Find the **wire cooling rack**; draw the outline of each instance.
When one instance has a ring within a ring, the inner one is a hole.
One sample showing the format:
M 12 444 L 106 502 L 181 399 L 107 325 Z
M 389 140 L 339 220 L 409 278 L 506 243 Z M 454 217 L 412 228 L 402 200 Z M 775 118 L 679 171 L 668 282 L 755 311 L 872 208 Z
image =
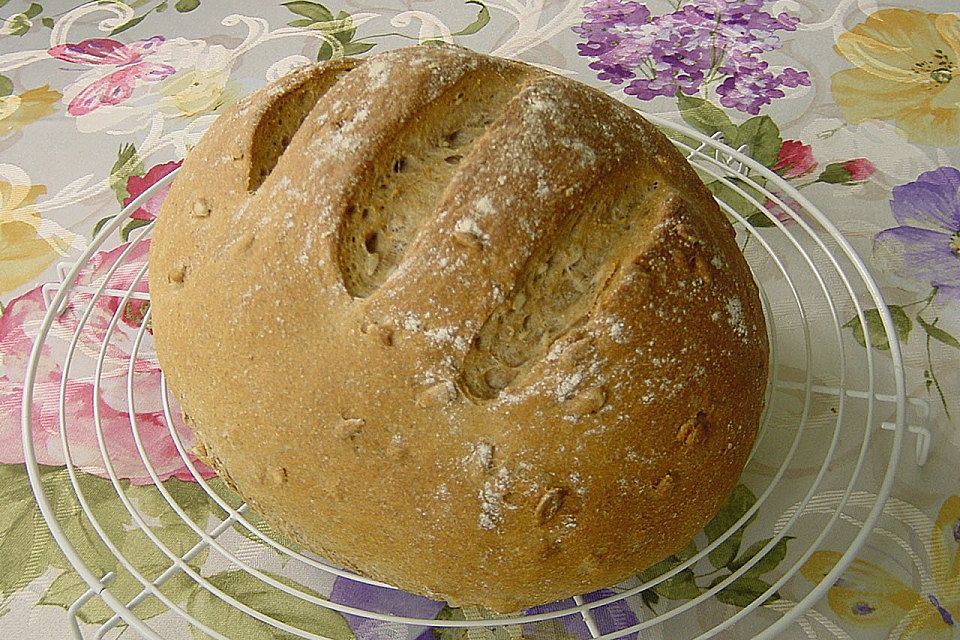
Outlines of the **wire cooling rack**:
M 905 433 L 914 433 L 916 464 L 924 463 L 930 443 L 925 402 L 906 396 L 900 354 L 892 319 L 863 261 L 827 218 L 784 180 L 749 157 L 749 148 L 730 149 L 719 134 L 709 137 L 672 122 L 648 116 L 667 133 L 705 180 L 713 182 L 719 204 L 730 218 L 759 285 L 771 343 L 771 375 L 763 427 L 742 479 L 758 499 L 728 530 L 708 544 L 700 534 L 699 552 L 656 577 L 637 578 L 607 590 L 505 617 L 474 610 L 438 619 L 399 613 L 390 587 L 351 573 L 296 549 L 261 525 L 247 506 L 219 484 L 206 479 L 188 453 L 190 445 L 177 427 L 178 412 L 162 382 L 157 397 L 146 398 L 133 382 L 143 363 L 152 361 L 145 252 L 152 224 L 135 229 L 114 263 L 90 281 L 78 282 L 78 274 L 89 268 L 96 252 L 116 247 L 116 232 L 144 202 L 173 179 L 172 173 L 131 203 L 103 229 L 76 265 L 61 265 L 61 281 L 44 287 L 48 308 L 29 361 L 23 401 L 23 441 L 31 484 L 52 534 L 89 589 L 68 609 L 75 638 L 103 638 L 125 624 L 151 640 L 160 638 L 155 620 L 225 639 L 209 613 L 173 601 L 163 589 L 173 578 L 190 580 L 209 597 L 222 601 L 233 614 L 259 620 L 267 633 L 287 632 L 291 637 L 323 638 L 238 599 L 227 584 L 215 584 L 190 563 L 202 552 L 209 562 L 241 570 L 261 583 L 262 591 L 315 607 L 390 626 L 391 638 L 415 638 L 427 629 L 472 628 L 470 635 L 505 627 L 516 638 L 532 623 L 577 619 L 594 639 L 647 638 L 774 637 L 793 623 L 811 624 L 804 618 L 860 550 L 889 496 Z M 32 411 L 40 359 L 59 358 L 60 444 L 75 499 L 95 536 L 90 544 L 117 560 L 115 570 L 104 573 L 78 553 L 77 528 L 65 528 L 55 501 L 44 487 L 34 448 Z M 129 484 L 119 479 L 102 424 L 102 392 L 105 376 L 125 376 L 129 427 L 162 509 L 158 520 L 183 522 L 194 534 L 195 545 L 175 550 L 156 533 L 157 513 L 145 514 Z M 109 477 L 115 496 L 166 561 L 148 572 L 119 547 L 85 493 L 67 429 L 91 429 L 100 452 L 99 471 Z M 168 437 L 200 488 L 216 505 L 218 517 L 196 521 L 164 484 L 148 453 L 136 408 L 145 404 L 161 405 Z M 752 522 L 751 531 L 769 542 L 746 563 L 696 597 L 644 607 L 650 592 L 687 568 L 705 566 L 709 553 Z M 767 590 L 739 608 L 717 603 L 716 594 L 745 574 L 786 536 L 794 536 L 801 518 L 816 518 L 815 532 L 790 540 L 788 556 Z M 65 391 L 79 379 L 93 382 L 93 425 L 72 425 L 73 414 L 66 410 Z M 845 550 L 835 568 L 816 584 L 797 576 L 803 563 L 829 541 L 830 548 Z M 329 585 L 336 579 L 383 589 L 382 603 L 373 598 L 360 605 L 335 596 Z M 80 625 L 77 612 L 97 597 L 116 614 L 99 625 Z M 67 310 L 78 318 L 66 350 L 48 348 Z M 281 580 L 259 567 L 254 557 L 265 550 L 283 560 L 288 578 Z M 853 343 L 843 328 L 853 317 L 864 327 L 866 345 L 889 344 L 883 354 Z M 136 580 L 139 595 L 121 599 L 110 586 L 121 576 Z M 110 321 L 91 324 L 92 309 L 106 298 L 113 301 Z M 865 313 L 877 308 L 885 336 L 871 336 Z M 129 355 L 115 347 L 123 326 L 132 345 Z M 609 615 L 609 607 L 632 609 L 633 617 Z M 147 605 L 154 607 L 149 617 L 141 614 Z M 869 459 L 874 473 L 862 473 Z M 128 313 L 135 302 L 140 313 Z

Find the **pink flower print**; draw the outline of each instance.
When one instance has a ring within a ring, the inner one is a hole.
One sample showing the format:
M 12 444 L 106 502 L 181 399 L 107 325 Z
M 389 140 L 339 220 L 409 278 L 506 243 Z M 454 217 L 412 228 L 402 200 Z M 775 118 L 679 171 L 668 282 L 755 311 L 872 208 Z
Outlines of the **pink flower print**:
M 862 182 L 869 178 L 875 173 L 876 169 L 875 165 L 869 160 L 865 158 L 857 158 L 842 162 L 838 162 L 829 164 L 820 175 L 816 181 L 831 184 L 854 184 Z
M 798 140 L 784 140 L 779 151 L 777 161 L 771 168 L 785 178 L 790 179 L 805 175 L 813 170 L 817 165 L 811 146 L 804 144 Z
M 128 176 L 127 185 L 128 197 L 123 200 L 123 205 L 126 206 L 150 187 L 182 165 L 183 160 L 168 162 L 151 167 L 144 176 Z M 157 216 L 163 201 L 168 193 L 170 186 L 168 185 L 155 193 L 130 216 L 132 219 L 149 220 L 154 220 Z
M 849 160 L 840 166 L 849 173 L 851 182 L 860 182 L 868 179 L 875 173 L 876 169 L 874 164 L 869 160 L 865 158 L 858 158 Z
M 119 322 L 112 332 L 104 358 L 98 397 L 94 397 L 93 375 L 97 355 L 106 337 L 110 319 L 121 303 L 117 297 L 100 296 L 80 334 L 64 393 L 63 419 L 72 460 L 81 470 L 103 476 L 107 474 L 97 437 L 93 412 L 94 403 L 98 403 L 100 423 L 108 454 L 117 475 L 139 485 L 153 482 L 135 444 L 128 411 L 126 387 L 133 343 L 139 324 Z M 20 407 L 29 355 L 39 326 L 47 308 L 39 286 L 9 303 L 0 319 L 0 360 L 5 365 L 0 377 L 0 463 L 22 463 L 25 457 L 21 444 Z M 55 322 L 45 340 L 36 371 L 32 410 L 32 432 L 36 458 L 41 464 L 64 465 L 66 454 L 61 444 L 59 399 L 64 360 L 81 312 L 93 296 L 75 291 L 67 310 Z M 193 477 L 177 451 L 162 412 L 159 369 L 149 336 L 145 337 L 133 362 L 136 426 L 148 459 L 161 480 L 173 477 L 188 480 Z M 132 283 L 145 263 L 149 243 L 140 241 L 106 283 L 110 289 L 147 291 L 146 282 Z M 78 285 L 98 286 L 126 246 L 96 254 L 78 277 Z M 179 420 L 179 410 L 174 406 L 175 430 L 188 449 L 192 446 L 192 433 Z M 195 463 L 207 478 L 214 473 L 199 463 Z
M 52 57 L 69 62 L 90 66 L 110 66 L 119 68 L 94 81 L 79 92 L 69 103 L 67 110 L 71 115 L 80 116 L 87 114 L 102 106 L 119 104 L 130 98 L 138 82 L 158 82 L 175 73 L 175 69 L 169 65 L 146 61 L 146 57 L 153 54 L 166 39 L 160 35 L 126 44 L 107 38 L 91 38 L 76 44 L 63 44 L 52 47 L 47 51 Z
M 776 219 L 786 225 L 796 224 L 796 214 L 790 212 L 803 210 L 801 206 L 794 198 L 780 192 L 770 192 L 786 205 L 790 210 L 785 210 L 778 202 L 768 197 L 765 200 L 764 206 Z M 773 226 L 772 221 L 762 226 Z

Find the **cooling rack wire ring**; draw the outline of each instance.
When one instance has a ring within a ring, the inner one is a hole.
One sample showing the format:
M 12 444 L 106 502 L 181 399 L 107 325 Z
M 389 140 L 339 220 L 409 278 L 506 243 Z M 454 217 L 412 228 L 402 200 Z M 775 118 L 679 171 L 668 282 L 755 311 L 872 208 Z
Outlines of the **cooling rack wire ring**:
M 196 628 L 215 638 L 226 638 L 167 597 L 159 588 L 171 577 L 181 572 L 219 599 L 270 626 L 303 638 L 323 638 L 272 618 L 217 588 L 187 563 L 206 548 L 273 588 L 318 606 L 366 618 L 412 626 L 471 628 L 526 624 L 574 615 L 581 616 L 594 639 L 607 640 L 653 629 L 696 608 L 744 574 L 790 532 L 807 505 L 821 491 L 838 448 L 849 401 L 866 400 L 863 442 L 849 478 L 823 531 L 765 593 L 697 638 L 712 638 L 752 613 L 789 580 L 829 535 L 854 491 L 874 435 L 874 414 L 880 404 L 894 408 L 894 419 L 878 425 L 892 432 L 889 461 L 872 507 L 834 569 L 757 637 L 773 638 L 820 599 L 854 558 L 879 517 L 891 489 L 905 429 L 917 434 L 917 461 L 922 464 L 930 443 L 929 432 L 922 423 L 929 413 L 924 402 L 906 396 L 901 357 L 893 322 L 879 289 L 849 243 L 822 213 L 784 180 L 746 155 L 750 149 L 726 147 L 720 134 L 710 137 L 667 120 L 645 115 L 673 138 L 675 143 L 704 175 L 717 181 L 764 213 L 769 210 L 758 194 L 788 214 L 791 225 L 768 212 L 769 230 L 795 254 L 824 298 L 833 339 L 837 341 L 840 370 L 836 387 L 817 384 L 812 366 L 804 366 L 803 380 L 778 379 L 777 319 L 762 285 L 760 289 L 771 342 L 771 381 L 767 397 L 783 388 L 803 398 L 799 422 L 788 449 L 754 505 L 722 535 L 676 567 L 644 582 L 636 580 L 611 595 L 586 602 L 581 595 L 556 611 L 461 620 L 432 620 L 361 609 L 288 586 L 251 565 L 218 541 L 222 533 L 236 526 L 282 555 L 313 570 L 384 588 L 392 588 L 295 551 L 261 532 L 246 517 L 247 505 L 232 506 L 200 475 L 177 431 L 165 381 L 161 381 L 161 403 L 169 435 L 196 482 L 226 515 L 211 531 L 193 521 L 168 492 L 146 453 L 137 424 L 134 368 L 149 322 L 149 307 L 137 330 L 127 368 L 127 399 L 130 424 L 137 451 L 159 494 L 200 539 L 182 556 L 165 546 L 124 491 L 113 465 L 100 420 L 100 386 L 110 340 L 129 300 L 149 300 L 149 295 L 138 289 L 147 271 L 144 263 L 127 289 L 110 289 L 107 284 L 135 247 L 147 238 L 153 223 L 136 230 L 124 250 L 96 286 L 74 284 L 78 274 L 94 254 L 148 198 L 174 180 L 172 172 L 134 200 L 102 230 L 74 266 L 61 268 L 61 283 L 43 288 L 48 307 L 28 364 L 23 403 L 23 443 L 29 476 L 39 507 L 55 539 L 90 589 L 69 609 L 75 637 L 83 638 L 75 614 L 84 603 L 97 595 L 117 614 L 98 628 L 94 637 L 101 638 L 122 620 L 148 638 L 161 638 L 135 611 L 136 606 L 151 595 Z M 726 578 L 689 601 L 632 625 L 602 634 L 594 614 L 609 605 L 637 595 L 695 565 L 747 523 L 771 496 L 795 459 L 804 436 L 813 399 L 816 394 L 836 396 L 836 424 L 820 470 L 762 550 Z M 42 487 L 32 439 L 32 400 L 40 351 L 57 317 L 66 310 L 71 292 L 90 295 L 64 358 L 60 395 L 60 443 L 64 451 L 68 476 L 83 511 L 101 540 L 122 567 L 144 586 L 141 594 L 123 603 L 108 588 L 114 574 L 97 575 L 84 563 L 61 526 Z M 109 538 L 91 510 L 79 485 L 67 435 L 64 401 L 66 386 L 82 332 L 98 298 L 106 296 L 120 299 L 97 355 L 94 376 L 94 426 L 104 469 L 133 521 L 170 561 L 170 567 L 154 579 L 143 576 Z M 883 394 L 875 386 L 877 364 L 872 349 L 865 350 L 866 389 L 849 388 L 839 303 L 830 283 L 839 279 L 839 291 L 849 299 L 871 345 L 865 310 L 876 307 L 890 345 L 889 355 L 895 393 Z M 804 345 L 803 364 L 813 365 L 810 322 L 802 284 L 771 241 L 723 198 L 718 198 L 721 208 L 774 265 L 786 284 L 787 296 L 800 318 Z M 921 424 L 905 427 L 907 404 L 914 406 Z M 832 270 L 829 279 L 809 251 L 811 245 Z M 771 435 L 765 429 L 758 439 L 757 448 Z M 823 229 L 824 237 L 817 233 L 812 223 Z M 857 290 L 866 290 L 866 304 Z

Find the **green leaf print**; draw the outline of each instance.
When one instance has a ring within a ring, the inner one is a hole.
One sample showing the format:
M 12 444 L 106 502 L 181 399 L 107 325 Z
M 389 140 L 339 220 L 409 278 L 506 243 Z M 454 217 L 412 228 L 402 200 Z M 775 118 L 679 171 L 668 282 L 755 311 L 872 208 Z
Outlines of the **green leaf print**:
M 43 475 L 43 484 L 63 530 L 75 552 L 90 570 L 101 576 L 113 571 L 116 575 L 108 588 L 121 601 L 128 602 L 143 590 L 143 584 L 127 570 L 104 540 L 104 536 L 146 581 L 154 581 L 172 564 L 171 560 L 133 519 L 127 508 L 117 496 L 117 491 L 110 480 L 82 473 L 77 473 L 77 485 L 100 528 L 100 533 L 83 511 L 65 469 L 50 468 Z M 150 492 L 158 493 L 154 487 L 134 487 L 122 480 L 120 490 L 131 498 L 135 508 L 144 515 L 151 532 L 177 557 L 185 555 L 200 539 L 183 521 L 163 517 L 149 498 Z M 68 607 L 87 590 L 87 585 L 75 572 L 71 563 L 59 552 L 51 553 L 50 564 L 64 570 L 42 597 L 38 604 Z M 163 585 L 162 592 L 176 602 L 183 603 L 194 588 L 192 580 L 180 572 Z M 79 616 L 84 622 L 101 624 L 114 614 L 100 599 L 93 599 L 80 610 Z M 168 608 L 154 597 L 148 597 L 134 609 L 140 618 L 149 618 L 163 612 Z M 182 481 L 168 480 L 165 484 L 173 495 L 192 494 Z M 189 564 L 197 570 L 206 557 L 206 552 L 193 557 Z M 200 505 L 190 505 L 190 498 L 184 498 L 190 509 L 201 509 Z
M 747 154 L 757 161 L 765 166 L 770 166 L 776 163 L 779 152 L 782 145 L 782 140 L 778 126 L 769 116 L 764 115 L 751 118 L 738 127 L 732 140 L 728 139 L 727 143 L 736 150 L 742 145 L 748 145 Z
M 579 640 L 579 636 L 566 629 L 560 621 L 556 620 L 545 620 L 533 624 L 531 628 L 525 628 L 522 633 L 523 640 Z M 503 630 L 499 636 L 495 634 L 494 640 L 499 640 L 500 637 L 509 638 L 509 631 L 502 627 L 499 628 Z
M 110 187 L 114 192 L 120 205 L 129 195 L 127 188 L 127 181 L 130 176 L 143 176 L 145 172 L 144 164 L 138 153 L 134 144 L 121 144 L 118 150 L 118 155 L 110 171 L 108 182 Z
M 174 6 L 176 11 L 182 13 L 186 13 L 192 11 L 196 9 L 201 5 L 200 0 L 178 0 Z
M 747 571 L 745 575 L 761 575 L 774 569 L 785 559 L 787 550 L 787 542 L 794 538 L 786 536 L 781 539 Z M 732 572 L 738 570 L 751 560 L 770 542 L 771 538 L 765 538 L 754 543 L 738 558 L 726 566 Z
M 684 600 L 696 597 L 700 594 L 700 589 L 696 583 L 696 578 L 691 568 L 688 567 L 675 575 L 657 584 L 644 592 L 654 592 L 654 602 L 659 601 L 659 597 L 675 600 Z M 645 570 L 638 575 L 639 579 L 644 582 L 655 578 L 674 568 L 695 555 L 698 551 L 695 542 L 691 542 L 687 547 Z
M 153 221 L 147 220 L 137 218 L 133 218 L 122 227 L 120 233 L 121 242 L 128 242 L 132 233 L 138 229 L 148 225 Z
M 23 12 L 12 16 L 7 23 L 10 35 L 22 36 L 28 33 L 32 24 L 28 17 Z
M 181 481 L 173 477 L 163 483 L 164 488 L 176 504 L 186 513 L 188 518 L 202 528 L 205 527 L 211 515 L 216 515 L 218 519 L 226 515 L 197 483 Z M 158 489 L 151 485 L 139 487 L 131 487 L 128 493 L 136 499 L 139 509 L 146 515 L 158 519 L 162 525 L 183 524 L 181 516 L 171 507 L 166 498 Z
M 752 117 L 740 125 L 735 125 L 724 111 L 709 101 L 698 97 L 678 93 L 677 98 L 681 116 L 688 125 L 706 135 L 711 136 L 718 132 L 723 134 L 726 144 L 735 149 L 747 144 L 747 154 L 765 166 L 771 166 L 776 162 L 782 143 L 779 127 L 770 117 L 765 115 Z
M 759 209 L 757 203 L 765 203 L 765 196 L 754 186 L 738 178 L 726 178 L 730 184 L 717 180 L 707 183 L 707 187 L 716 198 L 729 206 L 749 221 L 755 220 L 759 217 L 767 218 L 766 214 Z M 759 184 L 765 184 L 765 180 L 758 176 L 752 179 Z M 738 191 L 743 191 L 746 195 L 742 194 Z
M 96 223 L 91 233 L 92 237 L 96 237 L 105 225 L 112 221 L 116 216 L 114 215 L 110 215 L 102 218 Z
M 356 55 L 367 52 L 374 47 L 376 43 L 358 42 L 353 42 L 357 29 L 350 14 L 345 11 L 339 11 L 335 17 L 329 9 L 319 3 L 309 2 L 287 2 L 282 5 L 292 12 L 303 17 L 287 22 L 291 26 L 315 30 L 323 33 L 330 37 L 322 42 L 318 50 L 317 57 L 318 62 L 351 55 Z
M 92 571 L 104 574 L 115 566 L 115 558 L 82 508 L 65 468 L 52 468 L 43 478 L 44 488 L 59 523 L 78 556 Z M 114 542 L 122 540 L 126 525 L 130 519 L 129 514 L 118 499 L 110 481 L 90 475 L 77 472 L 77 485 L 90 511 L 96 519 L 104 535 Z M 61 554 L 57 552 L 52 559 L 53 566 L 72 571 L 74 566 Z
M 281 3 L 281 6 L 285 7 L 291 12 L 309 19 L 313 22 L 327 22 L 335 19 L 331 11 L 321 4 L 314 2 L 299 0 L 297 1 Z
M 349 13 L 340 10 L 335 19 L 340 22 L 340 28 L 333 32 L 334 37 L 342 44 L 346 45 L 351 42 L 357 30 Z
M 5 599 L 21 590 L 46 571 L 49 561 L 51 540 L 45 522 L 34 504 L 21 504 L 19 509 L 5 509 L 0 516 L 5 522 L 12 518 L 10 526 L 0 533 L 0 599 Z
M 879 310 L 874 308 L 865 311 L 864 315 L 870 335 L 871 346 L 879 350 L 889 350 L 890 346 L 888 337 L 881 318 Z M 888 306 L 893 322 L 897 337 L 902 344 L 906 342 L 912 329 L 913 323 L 902 307 L 894 305 Z M 861 346 L 866 347 L 866 341 L 865 332 L 858 316 L 855 316 L 842 326 L 851 329 L 854 338 Z
M 116 35 L 134 27 L 144 20 L 148 15 L 149 15 L 149 11 L 148 13 L 133 18 L 122 24 L 110 31 L 109 35 L 112 36 Z
M 432 629 L 435 640 L 463 640 L 467 635 L 467 629 L 463 628 L 447 627 L 435 627 Z M 436 614 L 435 619 L 440 620 L 452 620 L 461 621 L 466 619 L 462 609 L 446 605 Z
M 244 570 L 232 570 L 213 575 L 209 579 L 211 584 L 251 608 L 284 624 L 334 640 L 353 640 L 354 636 L 343 617 L 337 612 L 305 601 L 297 597 L 283 593 Z M 217 631 L 238 638 L 248 638 L 286 640 L 295 636 L 259 621 L 241 610 L 224 602 L 208 590 L 197 588 L 190 596 L 187 603 L 188 611 Z M 283 576 L 268 574 L 287 586 L 315 596 L 319 594 Z M 194 628 L 194 638 L 205 639 L 206 635 Z
M 745 485 L 737 485 L 725 505 L 707 525 L 704 530 L 709 542 L 712 543 L 733 526 L 750 508 L 757 501 L 755 496 Z M 733 561 L 739 551 L 745 528 L 756 518 L 756 511 L 744 525 L 708 554 L 708 558 L 713 566 L 719 568 L 725 567 Z
M 918 314 L 917 319 L 919 323 L 928 335 L 935 340 L 960 351 L 960 340 L 959 340 L 944 330 L 936 326 L 936 320 L 933 324 L 927 321 Z
M 755 228 L 773 227 L 775 224 L 769 215 L 762 212 L 757 212 L 747 217 L 747 223 Z
M 747 574 L 734 581 L 716 594 L 716 598 L 721 602 L 742 608 L 751 604 L 770 588 L 770 584 L 753 575 Z M 767 603 L 779 599 L 780 595 L 776 592 L 768 598 Z M 728 576 L 721 576 L 714 580 L 710 587 L 714 586 Z
M 331 36 L 335 42 L 324 41 L 318 51 L 318 61 L 328 60 L 336 57 L 340 57 L 364 52 L 376 45 L 372 43 L 350 42 L 356 33 L 356 28 L 350 15 L 341 11 L 336 18 L 326 22 L 317 22 L 309 24 L 309 28 L 319 30 Z
M 707 136 L 711 136 L 720 131 L 728 141 L 735 136 L 737 128 L 724 111 L 705 99 L 678 93 L 677 98 L 681 116 L 688 125 Z
M 146 535 L 141 529 L 131 529 L 119 545 L 120 553 L 149 583 L 155 580 L 170 566 L 171 561 Z M 69 608 L 88 588 L 87 584 L 73 571 L 68 570 L 59 576 L 51 585 L 37 604 Z M 109 591 L 125 604 L 144 591 L 144 584 L 116 560 L 112 570 L 116 576 L 108 585 Z M 193 581 L 185 574 L 181 572 L 168 579 L 160 589 L 163 594 L 179 604 L 184 603 L 195 587 Z M 99 599 L 92 599 L 80 609 L 78 616 L 82 621 L 93 624 L 102 624 L 113 616 L 115 612 Z M 148 596 L 133 609 L 139 618 L 147 619 L 165 612 L 169 607 L 154 596 Z M 180 549 L 171 549 L 175 553 L 185 551 Z
M 243 517 L 258 532 L 295 552 L 301 551 L 302 547 L 277 531 L 255 511 L 247 511 Z M 211 488 L 224 500 L 235 509 L 244 503 L 243 499 L 218 478 L 213 478 L 207 481 Z M 243 525 L 237 524 L 233 529 L 238 533 L 249 540 L 260 545 L 265 544 L 263 540 Z M 281 557 L 281 562 L 285 562 L 290 558 L 284 553 Z M 219 507 L 217 513 L 219 517 Z
M 375 47 L 377 43 L 357 42 L 350 42 L 352 43 L 345 44 L 343 48 L 343 56 L 353 56 L 365 53 Z
M 0 601 L 19 591 L 43 573 L 49 565 L 52 548 L 52 540 L 34 499 L 24 466 L 17 464 L 0 465 Z
M 695 581 L 695 577 L 691 569 L 687 568 L 653 587 L 653 589 L 659 596 L 667 598 L 671 600 L 686 600 L 694 598 L 700 595 L 700 590 Z
M 483 3 L 478 0 L 467 0 L 466 4 L 476 5 L 480 7 L 478 14 L 475 20 L 460 30 L 451 34 L 453 36 L 473 35 L 477 33 L 490 22 L 490 14 L 488 9 Z

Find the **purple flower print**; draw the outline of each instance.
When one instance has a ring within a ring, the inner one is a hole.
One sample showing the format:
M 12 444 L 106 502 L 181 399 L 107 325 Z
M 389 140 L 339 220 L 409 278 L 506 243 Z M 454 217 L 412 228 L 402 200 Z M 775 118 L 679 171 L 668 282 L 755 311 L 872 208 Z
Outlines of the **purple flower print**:
M 759 56 L 782 46 L 777 31 L 794 31 L 799 19 L 784 13 L 774 16 L 762 9 L 769 0 L 696 0 L 684 4 L 672 13 L 654 17 L 645 5 L 631 0 L 596 0 L 584 8 L 584 21 L 573 30 L 587 41 L 578 45 L 580 55 L 596 59 L 588 65 L 598 73 L 598 78 L 618 85 L 626 82 L 625 93 L 646 101 L 658 96 L 672 97 L 679 93 L 693 95 L 708 87 L 715 87 L 721 105 L 756 115 L 762 106 L 785 95 L 783 89 L 811 84 L 807 73 L 789 67 L 775 74 Z
M 941 617 L 944 623 L 950 627 L 954 627 L 955 622 L 951 613 L 944 607 L 942 605 L 939 599 L 934 595 L 931 594 L 927 596 L 929 601 L 937 611 Z
M 591 613 L 601 633 L 605 634 L 615 632 L 638 624 L 639 620 L 635 612 L 624 599 L 593 609 Z M 591 634 L 583 618 L 579 613 L 562 617 L 550 622 L 524 624 L 523 634 L 524 638 L 554 638 L 559 635 L 549 629 L 556 624 L 572 638 L 587 639 L 591 638 Z M 535 614 L 556 611 L 574 606 L 572 598 L 528 609 L 529 614 Z M 583 596 L 584 602 L 593 602 L 615 594 L 610 589 L 602 589 Z M 638 634 L 632 633 L 624 636 L 625 640 L 636 640 Z M 537 632 L 541 627 L 545 627 L 543 635 Z
M 377 587 L 353 580 L 337 577 L 330 598 L 336 602 L 362 609 L 424 619 L 433 619 L 444 608 L 444 603 L 413 595 L 402 591 Z M 431 628 L 409 630 L 398 625 L 344 613 L 344 618 L 359 640 L 433 640 L 435 634 Z M 532 640 L 541 640 L 545 638 L 588 639 L 592 636 L 579 613 L 543 622 L 523 624 L 523 636 Z M 640 621 L 626 601 L 621 600 L 592 610 L 592 614 L 601 632 L 609 633 L 635 625 Z M 575 606 L 572 598 L 535 607 L 526 612 L 532 614 L 551 612 Z M 613 595 L 613 591 L 605 588 L 584 596 L 586 603 Z M 625 636 L 625 640 L 636 640 L 635 633 Z
M 937 297 L 942 301 L 960 301 L 960 170 L 952 167 L 942 167 L 919 175 L 917 180 L 894 188 L 891 203 L 893 214 L 900 226 L 882 231 L 875 237 L 875 252 L 889 261 L 894 272 L 909 279 L 927 282 L 937 290 Z
M 861 616 L 868 615 L 875 612 L 876 610 L 874 607 L 867 603 L 862 601 L 859 601 L 853 605 L 852 604 L 851 611 L 856 615 Z
M 433 619 L 445 605 L 443 603 L 397 590 L 370 585 L 359 581 L 337 577 L 330 597 L 332 601 L 366 610 L 424 619 Z M 394 640 L 408 638 L 412 640 L 432 640 L 433 634 L 431 628 L 425 628 L 418 633 L 411 634 L 401 625 L 344 613 L 344 618 L 359 640 Z

